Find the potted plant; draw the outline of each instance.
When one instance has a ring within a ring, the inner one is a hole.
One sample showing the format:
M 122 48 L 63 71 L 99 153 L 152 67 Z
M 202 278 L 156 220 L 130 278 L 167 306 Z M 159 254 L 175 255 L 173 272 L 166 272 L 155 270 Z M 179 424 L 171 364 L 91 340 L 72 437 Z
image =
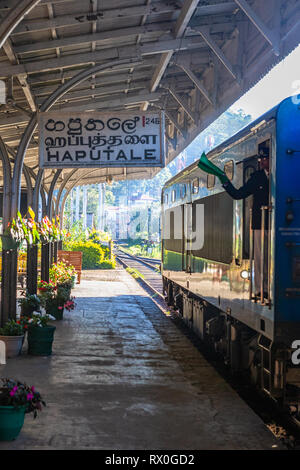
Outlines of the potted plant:
M 68 291 L 68 299 L 70 299 L 71 293 L 71 289 L 75 287 L 77 275 L 75 267 L 71 265 L 67 265 L 64 261 L 60 261 L 56 263 L 53 263 L 49 271 L 50 280 L 58 286 L 63 288 Z
M 69 289 L 63 286 L 58 285 L 56 293 L 52 298 L 48 298 L 46 302 L 46 313 L 56 318 L 56 320 L 63 320 L 63 315 L 64 309 L 67 305 L 67 310 L 71 310 L 70 305 L 72 305 L 72 301 L 70 297 L 70 293 Z
M 46 310 L 48 302 L 56 296 L 57 287 L 52 281 L 48 282 L 42 280 L 38 282 L 38 295 L 41 302 L 41 306 L 45 308 Z
M 39 297 L 42 303 L 43 303 L 43 298 L 45 297 L 54 295 L 54 294 L 57 289 L 57 285 L 51 281 L 49 282 L 45 282 L 47 281 L 40 280 L 38 283 L 38 291 Z
M 21 295 L 23 296 L 22 298 L 18 299 L 18 302 L 21 308 L 21 315 L 24 316 L 31 316 L 33 312 L 40 312 L 41 305 L 41 301 L 39 297 L 35 294 L 29 294 L 28 291 L 23 291 Z
M 36 391 L 34 386 L 30 387 L 23 383 L 10 379 L 4 378 L 0 380 L 0 441 L 10 441 L 17 438 L 21 430 L 24 423 L 25 413 L 33 413 L 33 417 L 36 418 L 38 411 L 41 411 L 42 407 L 46 405 L 39 392 Z
M 56 327 L 48 324 L 49 320 L 49 315 L 33 314 L 32 317 L 27 320 L 28 328 L 28 354 L 34 355 L 38 355 L 47 356 L 52 354 L 52 345 L 54 337 L 54 334 Z
M 15 357 L 19 355 L 21 351 L 24 339 L 24 333 L 23 326 L 20 321 L 10 320 L 6 322 L 3 328 L 0 328 L 0 341 L 4 341 L 6 348 L 6 357 L 11 358 Z
M 40 281 L 38 284 L 40 300 L 41 300 L 41 305 L 46 309 L 46 314 L 54 317 L 59 320 L 63 318 L 63 310 L 65 302 L 68 300 L 68 296 L 69 294 L 67 290 L 61 287 L 59 287 L 52 282 L 47 283 L 46 281 Z

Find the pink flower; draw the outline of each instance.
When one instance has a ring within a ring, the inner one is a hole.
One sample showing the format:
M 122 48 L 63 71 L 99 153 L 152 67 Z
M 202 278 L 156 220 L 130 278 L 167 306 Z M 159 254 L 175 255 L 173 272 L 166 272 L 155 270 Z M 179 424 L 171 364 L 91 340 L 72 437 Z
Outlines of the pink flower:
M 64 307 L 61 306 L 59 306 L 58 309 L 60 310 Z
M 33 399 L 34 395 L 32 393 L 28 393 L 27 396 L 27 401 L 29 401 Z
M 35 387 L 33 386 L 31 388 L 33 394 L 35 390 Z
M 10 396 L 13 397 L 15 395 L 15 391 L 11 390 L 10 392 Z

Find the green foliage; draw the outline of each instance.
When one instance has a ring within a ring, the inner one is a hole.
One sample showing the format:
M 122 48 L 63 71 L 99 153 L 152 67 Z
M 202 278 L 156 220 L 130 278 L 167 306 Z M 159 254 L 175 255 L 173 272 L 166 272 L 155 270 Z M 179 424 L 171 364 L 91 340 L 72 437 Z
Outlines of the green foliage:
M 67 302 L 70 296 L 70 292 L 71 290 L 69 286 L 63 285 L 57 285 L 57 290 L 56 301 L 57 305 L 63 306 L 65 302 Z
M 98 243 L 104 242 L 107 243 L 112 240 L 109 234 L 109 233 L 102 231 L 93 229 L 89 234 L 89 235 L 88 239 Z
M 144 278 L 144 275 L 140 273 L 137 269 L 129 267 L 127 267 L 126 270 L 130 275 L 136 279 L 140 278 Z
M 115 204 L 115 200 L 116 198 L 112 191 L 110 190 L 106 190 L 105 195 L 105 203 L 108 205 L 113 205 Z
M 27 326 L 30 327 L 40 327 L 42 328 L 47 327 L 50 319 L 48 315 L 34 314 L 31 318 L 27 320 Z
M 99 266 L 100 269 L 115 269 L 116 267 L 116 261 L 114 256 L 113 255 L 111 260 L 108 259 L 103 261 Z
M 39 412 L 42 408 L 42 406 L 46 406 L 46 404 L 39 392 L 34 387 L 30 387 L 24 383 L 14 380 L 7 378 L 0 378 L 0 406 L 14 406 L 15 408 L 22 407 L 26 407 L 26 413 L 33 413 L 33 417 L 36 418 Z
M 9 320 L 11 321 L 7 321 L 3 328 L 0 329 L 0 335 L 5 336 L 21 336 L 24 334 L 23 330 L 23 326 L 19 323 L 14 320 Z
M 77 221 L 79 222 L 75 222 L 69 230 L 69 235 L 66 242 L 66 239 L 65 241 L 65 245 L 76 242 L 84 242 L 88 239 L 89 235 L 89 230 L 84 230 L 83 228 L 82 221 Z
M 150 258 L 161 259 L 161 247 L 160 243 L 150 243 L 144 240 L 128 240 L 119 247 L 126 252 L 135 256 L 141 256 L 146 258 Z
M 76 275 L 76 271 L 74 267 L 75 266 L 71 266 L 67 265 L 64 261 L 60 261 L 56 263 L 53 263 L 49 271 L 49 273 L 50 281 L 55 284 L 58 284 L 68 286 L 71 290 L 71 288 L 75 287 Z
M 71 230 L 71 235 L 68 239 L 68 241 L 64 243 L 64 249 L 72 251 L 82 251 L 82 269 L 113 269 L 117 266 L 114 257 L 110 258 L 110 254 L 109 243 L 111 239 L 110 235 L 105 232 L 93 229 L 88 229 L 83 232 L 79 224 L 75 224 Z
M 22 297 L 18 300 L 18 304 L 20 305 L 22 313 L 25 315 L 29 315 L 34 311 L 40 311 L 41 303 L 41 301 L 39 297 L 35 294 L 29 294 L 27 290 L 22 292 Z
M 91 241 L 87 241 L 85 242 L 75 242 L 68 244 L 68 250 L 75 251 L 82 251 L 82 269 L 96 269 L 100 268 L 100 264 L 104 261 L 104 252 L 101 246 Z

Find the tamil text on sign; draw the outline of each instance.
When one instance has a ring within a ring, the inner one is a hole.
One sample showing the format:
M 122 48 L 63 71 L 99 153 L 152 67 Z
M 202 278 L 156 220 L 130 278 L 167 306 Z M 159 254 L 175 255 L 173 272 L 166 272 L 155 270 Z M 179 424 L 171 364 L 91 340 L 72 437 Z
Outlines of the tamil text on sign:
M 164 167 L 164 118 L 163 113 L 144 113 L 140 112 L 124 113 L 73 113 L 50 112 L 39 114 L 40 152 L 40 168 L 92 167 L 111 166 L 117 167 L 130 166 L 143 166 Z

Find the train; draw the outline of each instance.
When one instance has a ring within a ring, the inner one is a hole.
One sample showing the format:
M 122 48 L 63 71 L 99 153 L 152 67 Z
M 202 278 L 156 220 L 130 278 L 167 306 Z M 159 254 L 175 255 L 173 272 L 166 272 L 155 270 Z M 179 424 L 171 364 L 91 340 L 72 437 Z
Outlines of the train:
M 300 96 L 295 95 L 283 101 L 207 154 L 207 158 L 225 172 L 228 178 L 236 188 L 243 186 L 258 167 L 258 157 L 262 148 L 268 150 L 270 162 L 268 204 L 262 207 L 262 219 L 269 223 L 261 229 L 267 235 L 260 238 L 261 250 L 266 269 L 262 271 L 261 291 L 257 292 L 254 285 L 253 229 L 251 225 L 252 196 L 239 200 L 234 200 L 215 176 L 202 171 L 196 161 L 165 183 L 161 194 L 162 232 L 162 262 L 161 267 L 164 294 L 168 304 L 178 311 L 188 326 L 217 352 L 234 373 L 245 373 L 260 390 L 281 404 L 297 406 L 300 398 L 300 215 Z

